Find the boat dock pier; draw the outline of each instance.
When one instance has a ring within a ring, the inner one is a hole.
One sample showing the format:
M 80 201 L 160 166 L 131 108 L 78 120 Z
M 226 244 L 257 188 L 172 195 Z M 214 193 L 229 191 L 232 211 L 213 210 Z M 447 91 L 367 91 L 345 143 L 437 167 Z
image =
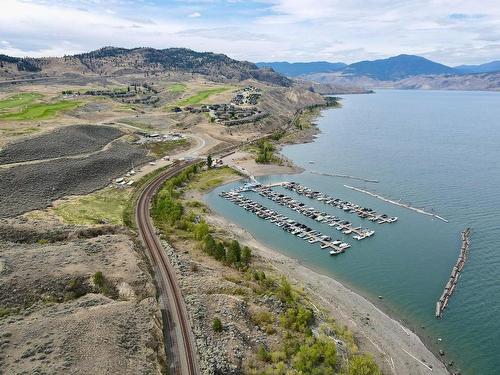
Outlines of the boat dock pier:
M 329 236 L 325 235 L 318 231 L 314 230 L 306 225 L 291 219 L 272 210 L 242 195 L 237 191 L 232 191 L 228 192 L 221 192 L 219 195 L 223 198 L 230 201 L 246 210 L 253 213 L 260 218 L 266 220 L 288 232 L 306 241 L 311 244 L 319 243 L 322 250 L 323 249 L 331 248 L 330 255 L 337 255 L 343 252 L 351 246 L 350 244 L 338 240 L 334 240 Z
M 342 210 L 346 212 L 355 214 L 361 218 L 370 220 L 379 224 L 392 223 L 396 222 L 399 219 L 396 217 L 390 217 L 385 214 L 380 214 L 369 208 L 362 207 L 354 203 L 347 201 L 342 201 L 341 199 L 333 197 L 319 191 L 315 191 L 296 182 L 284 182 L 280 185 L 288 190 L 293 191 L 298 194 L 324 203 L 331 206 Z
M 271 187 L 282 185 L 280 184 L 272 184 L 274 185 L 256 186 L 251 190 L 266 198 L 271 200 L 282 206 L 287 207 L 309 218 L 332 227 L 346 235 L 352 235 L 355 240 L 362 240 L 371 237 L 375 232 L 374 230 L 364 229 L 361 227 L 356 227 L 350 222 L 318 210 L 312 207 L 308 207 L 303 203 L 292 198 L 292 197 L 274 192 Z
M 447 307 L 449 300 L 455 289 L 460 275 L 468 258 L 468 256 L 470 245 L 470 236 L 471 228 L 466 228 L 461 234 L 462 243 L 458 260 L 452 270 L 450 278 L 446 285 L 444 290 L 439 300 L 437 301 L 435 314 L 436 318 L 441 318 L 444 310 Z

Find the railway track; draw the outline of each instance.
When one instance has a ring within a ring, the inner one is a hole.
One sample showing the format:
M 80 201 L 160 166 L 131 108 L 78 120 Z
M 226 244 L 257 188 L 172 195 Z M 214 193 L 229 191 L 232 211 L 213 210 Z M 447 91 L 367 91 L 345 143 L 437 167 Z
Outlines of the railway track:
M 167 326 L 168 334 L 165 344 L 170 346 L 169 350 L 170 374 L 195 375 L 200 374 L 197 361 L 194 340 L 189 323 L 187 311 L 181 291 L 177 283 L 174 271 L 156 233 L 150 217 L 150 205 L 153 197 L 166 180 L 173 177 L 188 167 L 200 161 L 191 159 L 191 161 L 177 162 L 144 187 L 137 201 L 135 217 L 140 236 L 149 253 L 152 262 L 155 269 L 160 292 L 160 302 L 162 306 L 162 315 Z

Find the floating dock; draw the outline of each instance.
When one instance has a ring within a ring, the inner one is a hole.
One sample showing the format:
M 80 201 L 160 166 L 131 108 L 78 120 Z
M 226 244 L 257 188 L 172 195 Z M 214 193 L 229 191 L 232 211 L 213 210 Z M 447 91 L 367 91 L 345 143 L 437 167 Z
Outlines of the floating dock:
M 338 198 L 333 197 L 319 191 L 315 191 L 296 182 L 284 182 L 280 185 L 288 190 L 293 191 L 298 194 L 324 203 L 331 206 L 342 210 L 345 212 L 355 214 L 360 217 L 380 224 L 397 222 L 398 218 L 396 217 L 389 217 L 388 215 L 375 212 L 373 209 L 360 206 L 354 203 L 348 201 L 344 201 Z
M 436 318 L 441 318 L 444 310 L 448 306 L 449 300 L 455 289 L 460 275 L 468 258 L 469 251 L 470 245 L 470 235 L 471 229 L 467 227 L 461 234 L 462 243 L 459 257 L 451 273 L 451 275 L 439 300 L 437 301 L 435 314 Z
M 331 248 L 330 255 L 337 255 L 343 252 L 351 246 L 350 244 L 337 240 L 332 240 L 330 236 L 325 235 L 318 231 L 314 230 L 306 225 L 289 218 L 274 211 L 242 195 L 237 190 L 218 194 L 223 198 L 228 200 L 241 207 L 247 211 L 253 213 L 260 218 L 268 221 L 286 231 L 306 241 L 311 244 L 319 243 L 321 249 Z
M 414 207 L 409 204 L 402 203 L 402 202 L 389 199 L 375 193 L 348 185 L 344 185 L 346 188 L 366 194 L 379 199 L 385 202 L 417 212 L 426 215 L 434 217 L 448 224 L 448 220 L 436 214 L 425 211 L 425 210 Z

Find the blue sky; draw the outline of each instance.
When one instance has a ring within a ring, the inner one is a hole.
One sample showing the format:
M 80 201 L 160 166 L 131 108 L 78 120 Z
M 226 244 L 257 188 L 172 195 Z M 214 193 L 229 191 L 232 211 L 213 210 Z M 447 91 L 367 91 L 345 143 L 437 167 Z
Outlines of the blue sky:
M 124 47 L 148 46 L 157 48 L 180 47 L 224 53 L 234 58 L 252 61 L 314 61 L 319 60 L 351 62 L 368 59 L 384 58 L 402 53 L 417 54 L 449 65 L 480 63 L 500 58 L 500 0 L 317 0 L 313 1 L 295 0 L 105 0 L 2 0 L 0 10 L 0 53 L 18 56 L 58 56 L 88 51 L 110 45 Z

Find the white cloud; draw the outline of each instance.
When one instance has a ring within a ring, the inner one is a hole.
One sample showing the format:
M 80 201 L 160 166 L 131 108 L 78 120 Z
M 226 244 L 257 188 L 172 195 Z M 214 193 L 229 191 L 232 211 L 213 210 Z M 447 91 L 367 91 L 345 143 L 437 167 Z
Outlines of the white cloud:
M 365 0 L 262 0 L 246 1 L 212 0 L 166 1 L 162 2 L 121 0 L 62 0 L 44 1 L 2 0 L 0 15 L 0 36 L 10 44 L 0 43 L 0 52 L 21 56 L 61 55 L 87 51 L 108 45 L 127 47 L 148 46 L 159 48 L 185 47 L 197 50 L 225 53 L 235 58 L 256 61 L 282 60 L 297 61 L 323 60 L 351 62 L 358 60 L 380 58 L 402 53 L 421 54 L 447 64 L 477 63 L 500 58 L 498 43 L 500 32 L 500 8 L 497 0 Z

